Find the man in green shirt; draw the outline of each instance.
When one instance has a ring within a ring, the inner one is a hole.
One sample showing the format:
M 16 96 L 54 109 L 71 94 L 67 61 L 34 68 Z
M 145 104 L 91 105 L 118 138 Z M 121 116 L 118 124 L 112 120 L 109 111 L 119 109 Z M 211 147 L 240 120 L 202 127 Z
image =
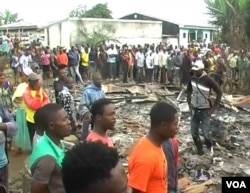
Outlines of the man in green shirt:
M 61 141 L 63 138 L 70 135 L 70 122 L 67 116 L 66 112 L 61 105 L 55 104 L 50 103 L 42 107 L 44 113 L 40 113 L 39 119 L 43 120 L 42 124 L 41 126 L 45 128 L 45 132 L 43 136 L 39 140 L 33 150 L 29 160 L 29 166 L 32 174 L 31 193 L 65 193 L 65 192 L 62 180 L 61 168 L 61 164 L 64 157 L 64 147 Z M 41 121 L 38 122 L 41 124 Z

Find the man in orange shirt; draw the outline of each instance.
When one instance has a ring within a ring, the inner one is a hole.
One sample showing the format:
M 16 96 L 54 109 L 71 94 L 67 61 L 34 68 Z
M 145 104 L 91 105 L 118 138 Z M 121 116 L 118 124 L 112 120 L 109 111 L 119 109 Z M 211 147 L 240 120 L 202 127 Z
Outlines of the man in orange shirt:
M 171 105 L 165 102 L 159 102 L 153 106 L 150 113 L 151 125 L 150 131 L 146 136 L 141 138 L 136 145 L 133 150 L 129 157 L 128 166 L 129 176 L 128 180 L 128 184 L 132 189 L 132 193 L 167 193 L 168 187 L 167 177 L 167 161 L 162 148 L 162 145 L 164 141 L 175 136 L 178 130 L 178 117 L 177 110 Z
M 60 48 L 60 50 L 58 54 L 57 55 L 57 59 L 58 67 L 60 68 L 64 68 L 68 66 L 68 57 L 66 53 L 65 53 L 63 48 Z

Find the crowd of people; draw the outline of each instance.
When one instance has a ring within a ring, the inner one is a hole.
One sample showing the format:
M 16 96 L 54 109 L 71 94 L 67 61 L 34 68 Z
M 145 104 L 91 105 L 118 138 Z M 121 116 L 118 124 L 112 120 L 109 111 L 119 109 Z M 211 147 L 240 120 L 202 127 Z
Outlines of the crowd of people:
M 149 115 L 151 123 L 148 134 L 137 141 L 128 158 L 128 175 L 126 175 L 115 146 L 107 134 L 107 130 L 114 130 L 116 121 L 116 111 L 114 106 L 102 89 L 102 80 L 107 79 L 114 81 L 122 77 L 124 83 L 129 81 L 165 84 L 173 84 L 186 85 L 187 101 L 189 105 L 191 118 L 191 133 L 198 155 L 202 156 L 205 153 L 212 157 L 214 153 L 210 129 L 210 123 L 211 115 L 216 112 L 220 102 L 223 88 L 227 82 L 235 80 L 242 81 L 247 75 L 247 71 L 249 63 L 247 57 L 243 52 L 229 51 L 224 45 L 220 46 L 216 45 L 206 46 L 194 43 L 187 48 L 175 48 L 163 44 L 155 45 L 133 46 L 125 45 L 121 47 L 113 45 L 107 46 L 103 44 L 98 48 L 75 45 L 68 51 L 61 46 L 56 49 L 44 48 L 40 45 L 23 49 L 17 46 L 11 50 L 10 60 L 15 76 L 16 89 L 13 88 L 4 71 L 0 71 L 1 96 L 0 111 L 1 122 L 0 127 L 0 180 L 8 190 L 8 158 L 7 154 L 8 138 L 13 138 L 17 155 L 25 151 L 30 151 L 29 164 L 32 179 L 30 193 L 78 193 L 82 192 L 119 193 L 127 192 L 138 193 L 142 192 L 149 193 L 178 193 L 178 141 L 176 137 L 179 127 L 179 114 L 175 107 L 165 102 L 158 102 L 152 108 Z M 75 134 L 78 128 L 76 123 L 79 118 L 82 122 L 80 143 L 66 153 L 62 140 L 71 134 Z M 74 88 L 74 82 L 82 82 L 89 81 L 88 85 L 83 88 L 79 107 L 75 106 L 74 98 L 71 92 Z M 56 102 L 50 100 L 45 88 L 53 81 Z M 203 150 L 203 145 L 199 136 L 199 129 L 201 129 L 205 140 L 206 151 Z M 216 99 L 212 101 L 211 94 L 212 89 L 216 95 Z M 233 79 L 228 79 L 230 74 Z
M 58 68 L 67 68 L 74 82 L 90 81 L 94 73 L 99 72 L 104 80 L 116 81 L 120 80 L 124 83 L 131 81 L 138 83 L 146 83 L 175 84 L 179 86 L 185 86 L 190 78 L 190 70 L 193 63 L 198 59 L 202 59 L 205 66 L 206 72 L 210 74 L 223 89 L 229 91 L 245 89 L 249 89 L 249 84 L 242 84 L 246 81 L 249 82 L 250 67 L 249 62 L 249 54 L 243 50 L 230 48 L 223 44 L 211 44 L 191 43 L 187 48 L 168 45 L 166 43 L 138 45 L 124 45 L 120 46 L 112 44 L 108 45 L 104 43 L 97 47 L 92 47 L 88 45 L 82 45 L 78 44 L 68 49 L 59 46 L 56 48 L 43 47 L 38 40 L 29 47 L 25 48 L 21 47 L 13 40 L 11 45 L 12 49 L 8 49 L 10 53 L 10 63 L 15 75 L 15 82 L 17 82 L 18 75 L 22 68 L 29 66 L 34 68 L 39 67 L 42 71 L 45 82 L 55 76 Z M 10 45 L 10 38 L 6 39 L 4 47 Z

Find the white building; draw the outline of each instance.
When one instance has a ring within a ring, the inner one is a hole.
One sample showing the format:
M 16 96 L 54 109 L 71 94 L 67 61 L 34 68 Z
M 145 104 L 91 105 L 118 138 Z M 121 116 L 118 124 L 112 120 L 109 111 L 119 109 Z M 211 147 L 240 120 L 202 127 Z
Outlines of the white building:
M 209 43 L 213 41 L 213 33 L 218 30 L 216 27 L 210 25 L 205 22 L 201 23 L 196 22 L 195 17 L 191 24 L 187 24 L 183 25 L 178 22 L 171 22 L 166 19 L 150 16 L 149 16 L 145 14 L 137 13 L 133 13 L 122 17 L 121 19 L 131 20 L 133 21 L 140 20 L 161 21 L 162 23 L 162 40 L 171 44 L 174 46 L 180 45 L 181 46 L 187 47 L 189 43 L 193 41 L 193 40 L 198 41 L 202 41 L 206 40 L 206 43 Z
M 157 43 L 161 42 L 161 36 L 162 22 L 158 21 L 140 21 L 122 20 L 106 19 L 86 18 L 82 19 L 76 18 L 67 18 L 69 19 L 62 20 L 43 27 L 41 28 L 44 30 L 45 38 L 45 42 L 51 47 L 55 47 L 60 45 L 68 48 L 72 45 L 84 43 L 84 38 L 83 31 L 87 32 L 90 34 L 106 25 L 105 29 L 110 27 L 110 34 L 113 30 L 113 39 L 118 40 L 120 44 L 128 44 L 135 45 L 149 43 Z
M 214 32 L 218 30 L 214 27 L 208 26 L 200 26 L 184 25 L 180 25 L 179 28 L 179 45 L 187 47 L 188 43 L 192 42 L 193 40 L 197 41 L 205 41 L 205 43 L 209 43 L 213 41 L 214 40 L 213 37 Z

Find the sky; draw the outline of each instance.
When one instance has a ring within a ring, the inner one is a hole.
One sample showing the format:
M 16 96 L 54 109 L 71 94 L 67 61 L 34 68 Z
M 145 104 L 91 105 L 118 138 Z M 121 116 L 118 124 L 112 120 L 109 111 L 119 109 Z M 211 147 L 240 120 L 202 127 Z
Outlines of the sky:
M 209 18 L 207 14 L 206 6 L 203 0 L 152 0 L 154 1 L 146 0 L 124 0 L 57 0 L 43 0 L 45 1 L 37 0 L 0 0 L 1 3 L 0 12 L 2 12 L 6 9 L 8 9 L 15 13 L 18 13 L 21 19 L 23 19 L 28 22 L 36 22 L 45 23 L 62 19 L 66 18 L 71 10 L 81 4 L 85 5 L 87 9 L 98 3 L 107 3 L 109 7 L 113 14 L 113 18 L 117 18 L 136 12 L 151 16 L 157 17 L 171 22 L 171 21 L 179 24 L 194 25 L 204 25 L 208 23 Z

